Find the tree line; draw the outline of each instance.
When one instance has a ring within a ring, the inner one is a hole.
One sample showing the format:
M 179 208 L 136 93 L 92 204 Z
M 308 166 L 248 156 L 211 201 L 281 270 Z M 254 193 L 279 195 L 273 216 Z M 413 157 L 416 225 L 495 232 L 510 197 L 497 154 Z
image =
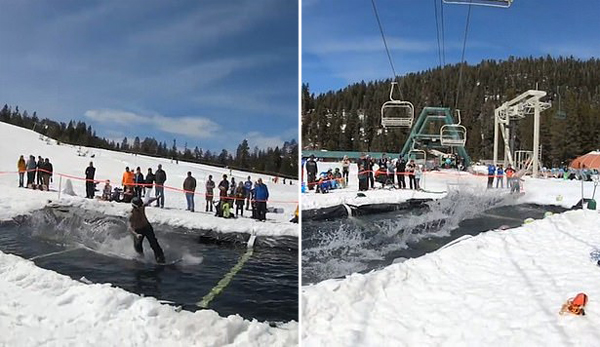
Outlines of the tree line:
M 546 100 L 552 101 L 552 107 L 541 114 L 540 142 L 542 146 L 542 162 L 547 166 L 561 165 L 578 156 L 600 147 L 600 59 L 579 60 L 573 57 L 548 57 L 530 58 L 509 57 L 506 61 L 484 60 L 475 65 L 463 65 L 462 78 L 459 86 L 459 72 L 462 64 L 448 65 L 405 75 L 397 80 L 404 100 L 414 103 L 416 118 L 424 106 L 456 107 L 461 110 L 462 122 L 468 132 L 466 150 L 474 160 L 489 159 L 493 156 L 494 109 L 528 89 L 537 89 L 549 92 Z M 380 110 L 382 104 L 389 99 L 391 79 L 356 83 L 339 90 L 315 95 L 310 92 L 309 84 L 302 84 L 302 135 L 304 149 L 319 149 L 353 151 L 381 151 L 399 153 L 411 130 L 399 129 L 381 131 Z M 532 150 L 533 117 L 528 117 L 513 124 L 515 149 Z
M 243 170 L 297 178 L 298 174 L 298 143 L 294 140 L 287 141 L 280 147 L 261 149 L 257 147 L 251 149 L 246 138 L 239 144 L 236 151 L 232 153 L 225 149 L 214 152 L 197 147 L 191 148 L 185 143 L 182 149 L 177 146 L 176 139 L 170 146 L 151 137 L 141 138 L 137 136 L 129 139 L 125 137 L 120 143 L 99 137 L 91 126 L 81 121 L 57 122 L 46 118 L 41 120 L 34 111 L 31 115 L 25 110 L 21 112 L 18 106 L 12 107 L 6 104 L 0 111 L 0 121 L 32 130 L 61 142 L 69 144 L 159 157 L 233 168 Z

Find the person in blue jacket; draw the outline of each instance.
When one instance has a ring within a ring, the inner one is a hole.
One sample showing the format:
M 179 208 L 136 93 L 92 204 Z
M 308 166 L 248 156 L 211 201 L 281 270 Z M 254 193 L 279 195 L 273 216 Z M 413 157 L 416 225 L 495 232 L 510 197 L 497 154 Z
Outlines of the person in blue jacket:
M 493 188 L 493 184 L 496 172 L 496 169 L 494 165 L 490 164 L 489 166 L 488 164 L 488 180 L 487 187 L 488 189 Z
M 249 209 L 251 202 L 251 192 L 253 184 L 251 180 L 251 176 L 248 176 L 247 181 L 244 182 L 244 186 L 246 201 L 246 210 L 250 210 Z
M 503 180 L 504 174 L 503 166 L 500 163 L 497 168 L 496 175 L 496 189 L 500 185 L 501 188 L 504 188 Z
M 256 215 L 258 220 L 262 221 L 266 221 L 267 203 L 269 196 L 268 188 L 263 182 L 261 178 L 259 178 L 254 188 L 254 198 L 256 202 L 257 209 L 257 213 Z

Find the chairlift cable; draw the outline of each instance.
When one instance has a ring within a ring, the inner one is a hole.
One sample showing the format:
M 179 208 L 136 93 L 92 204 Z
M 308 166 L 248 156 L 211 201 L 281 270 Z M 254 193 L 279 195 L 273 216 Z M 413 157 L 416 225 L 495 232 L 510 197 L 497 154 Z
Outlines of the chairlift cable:
M 377 9 L 375 2 L 375 0 L 371 0 L 374 12 L 380 32 L 385 48 L 388 59 L 393 73 L 393 80 L 397 82 L 397 76 L 391 55 L 384 32 Z M 398 88 L 400 95 L 401 99 L 403 99 L 402 92 L 400 85 L 398 83 Z
M 442 82 L 442 104 L 445 104 L 446 96 L 446 83 L 444 67 L 445 67 L 444 37 L 443 11 L 443 3 L 441 3 L 442 0 L 433 0 L 434 6 L 436 25 L 436 31 L 438 50 L 439 66 L 440 66 Z M 437 2 L 440 1 L 441 12 L 441 29 L 439 24 L 438 15 L 438 11 Z
M 461 65 L 459 69 L 459 77 L 455 102 L 455 109 L 458 109 L 458 102 L 462 83 L 462 79 L 463 69 L 465 64 L 464 59 L 469 27 L 471 14 L 472 4 L 472 0 L 470 0 L 469 3 L 466 21 L 465 29 L 464 34 L 462 51 L 461 58 Z

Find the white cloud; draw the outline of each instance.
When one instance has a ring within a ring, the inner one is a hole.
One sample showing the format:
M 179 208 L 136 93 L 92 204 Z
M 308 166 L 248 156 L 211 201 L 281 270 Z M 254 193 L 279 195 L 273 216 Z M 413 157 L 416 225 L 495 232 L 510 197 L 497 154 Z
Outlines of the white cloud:
M 134 125 L 149 126 L 158 130 L 169 133 L 199 138 L 209 138 L 215 136 L 216 131 L 220 129 L 220 125 L 207 118 L 201 117 L 167 117 L 160 115 L 142 115 L 131 112 L 116 110 L 103 109 L 103 110 L 87 110 L 84 115 L 88 118 L 98 122 L 125 125 Z

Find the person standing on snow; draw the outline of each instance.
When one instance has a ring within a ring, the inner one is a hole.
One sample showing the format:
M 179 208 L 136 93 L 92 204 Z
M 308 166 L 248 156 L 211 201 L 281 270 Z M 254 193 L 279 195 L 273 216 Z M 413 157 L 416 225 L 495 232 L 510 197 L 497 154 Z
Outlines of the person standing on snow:
M 403 157 L 399 157 L 396 163 L 396 173 L 398 184 L 398 188 L 401 189 L 406 189 L 405 177 L 404 176 L 406 168 L 406 162 Z
M 134 247 L 137 253 L 143 256 L 143 249 L 142 245 L 144 238 L 147 238 L 154 253 L 156 262 L 159 263 L 164 263 L 165 261 L 164 253 L 157 240 L 153 229 L 146 216 L 145 211 L 145 207 L 149 206 L 149 205 L 158 198 L 151 198 L 145 203 L 138 197 L 134 197 L 131 202 L 133 208 L 129 220 L 129 226 L 128 230 L 134 235 Z
M 309 190 L 313 190 L 315 187 L 316 183 L 316 179 L 318 170 L 316 161 L 315 160 L 315 156 L 311 154 L 310 159 L 306 162 L 305 166 L 307 173 L 307 182 Z
M 49 189 L 49 185 L 52 180 L 53 172 L 53 167 L 49 160 L 50 159 L 46 157 L 45 162 L 42 163 L 40 167 L 42 174 L 43 188 L 48 191 Z
M 19 187 L 24 187 L 24 177 L 25 173 L 27 170 L 27 166 L 23 155 L 21 155 L 18 161 L 17 165 L 18 169 L 19 181 Z
M 502 188 L 504 188 L 503 178 L 504 174 L 504 172 L 503 168 L 501 164 L 499 164 L 497 169 L 496 186 L 497 189 L 500 184 L 501 189 Z
M 213 191 L 215 187 L 215 183 L 212 179 L 212 175 L 209 175 L 208 179 L 205 185 L 206 193 L 206 212 L 212 212 L 213 210 L 213 198 L 214 194 Z
M 263 182 L 261 178 L 259 178 L 254 188 L 254 191 L 257 209 L 257 217 L 259 221 L 265 221 L 266 219 L 267 207 L 267 203 L 269 195 L 268 188 Z
M 236 210 L 235 214 L 237 218 L 239 212 L 243 218 L 244 203 L 245 201 L 245 188 L 243 183 L 239 181 L 239 184 L 235 191 L 235 202 Z
M 166 182 L 167 178 L 166 172 L 162 169 L 162 165 L 160 163 L 155 173 L 155 195 L 157 198 L 156 207 L 159 207 L 164 208 L 165 197 L 164 196 L 164 183 Z
M 488 189 L 493 188 L 493 184 L 496 172 L 496 169 L 494 165 L 490 164 L 488 166 L 488 180 L 487 187 Z
M 187 208 L 186 210 L 193 212 L 195 212 L 194 205 L 194 197 L 196 186 L 196 179 L 193 177 L 191 172 L 187 172 L 187 176 L 183 183 L 183 189 L 185 192 L 186 199 L 187 203 Z
M 246 210 L 249 210 L 250 205 L 251 201 L 251 192 L 253 184 L 249 175 L 247 179 L 247 180 L 244 184 L 245 195 L 246 201 Z
M 93 163 L 94 162 L 90 162 L 88 167 L 87 167 L 85 171 L 86 183 L 86 198 L 91 199 L 93 199 L 95 194 L 95 185 L 94 178 L 96 169 L 94 168 Z
M 126 167 L 122 177 L 122 182 L 123 190 L 125 191 L 129 188 L 133 189 L 134 183 L 134 173 L 128 168 L 130 167 Z
M 37 166 L 34 155 L 30 155 L 29 160 L 28 160 L 26 165 L 27 173 L 27 182 L 26 186 L 30 188 L 31 187 L 35 184 L 36 168 Z
M 148 168 L 148 171 L 145 180 L 145 186 L 146 194 L 148 194 L 148 196 L 151 196 L 155 180 L 155 176 L 151 168 Z
M 34 173 L 34 178 L 37 174 L 37 179 L 35 183 L 37 182 L 37 185 L 43 185 L 43 178 L 45 174 L 43 170 L 44 162 L 44 158 L 43 160 L 42 156 L 38 156 L 38 160 L 36 165 L 36 169 Z
M 415 174 L 414 175 L 416 166 L 414 161 L 412 158 L 406 166 L 406 170 L 408 175 L 409 181 L 409 185 L 410 189 L 413 189 L 413 187 L 416 187 Z
M 507 182 L 507 188 L 512 189 L 514 175 L 516 171 L 514 170 L 510 164 L 509 163 L 506 170 Z
M 144 186 L 145 182 L 144 176 L 141 172 L 141 168 L 137 166 L 136 171 L 134 177 L 134 181 L 135 187 L 134 192 L 135 190 L 135 195 L 141 198 L 144 196 L 145 190 Z
M 350 161 L 347 155 L 344 155 L 342 162 L 342 168 L 343 186 L 347 188 L 349 177 Z

